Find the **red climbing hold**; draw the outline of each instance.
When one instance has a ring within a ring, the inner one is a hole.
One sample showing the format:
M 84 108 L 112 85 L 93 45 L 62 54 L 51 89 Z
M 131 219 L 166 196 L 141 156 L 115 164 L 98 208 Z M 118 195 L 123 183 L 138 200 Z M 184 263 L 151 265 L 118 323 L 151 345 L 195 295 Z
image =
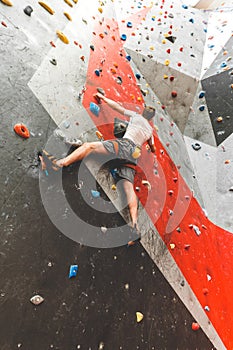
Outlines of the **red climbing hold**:
M 171 51 L 169 47 L 166 51 L 169 55 Z
M 170 76 L 170 81 L 172 81 L 176 78 L 174 76 Z
M 192 324 L 192 330 L 197 331 L 199 328 L 200 330 L 200 325 L 198 323 L 194 322 Z
M 30 137 L 30 134 L 28 128 L 23 124 L 17 124 L 14 126 L 14 130 L 18 136 L 19 135 L 21 137 L 26 139 Z
M 52 42 L 54 41 L 50 41 L 50 43 L 52 47 L 56 47 L 56 45 Z
M 171 97 L 175 97 L 173 98 L 177 97 L 177 92 L 176 91 L 172 91 L 171 95 L 173 96 Z

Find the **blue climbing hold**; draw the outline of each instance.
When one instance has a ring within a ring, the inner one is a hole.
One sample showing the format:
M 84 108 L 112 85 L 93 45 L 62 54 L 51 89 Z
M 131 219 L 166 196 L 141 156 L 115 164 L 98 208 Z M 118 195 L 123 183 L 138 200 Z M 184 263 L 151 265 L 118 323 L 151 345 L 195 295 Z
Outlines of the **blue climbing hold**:
M 100 107 L 94 103 L 92 101 L 90 104 L 90 110 L 94 115 L 99 116 Z
M 132 28 L 133 24 L 132 26 L 132 22 L 127 22 L 127 26 L 128 28 Z
M 100 76 L 100 71 L 101 70 L 97 69 L 95 71 L 96 76 Z
M 204 111 L 205 107 L 204 105 L 201 105 L 199 108 L 200 111 Z
M 91 195 L 92 193 L 93 198 L 99 198 L 100 196 L 100 192 L 96 190 L 91 190 Z
M 227 66 L 226 62 L 223 62 L 220 67 L 223 68 Z
M 188 9 L 188 6 L 184 4 L 182 6 L 183 9 Z
M 199 98 L 203 98 L 205 95 L 205 91 L 201 91 L 199 94 Z
M 194 23 L 194 19 L 192 18 L 188 20 L 190 21 L 188 22 Z
M 129 55 L 127 55 L 126 58 L 128 61 L 131 61 L 131 56 Z
M 71 265 L 70 267 L 69 274 L 69 278 L 75 277 L 77 275 L 78 269 L 78 265 Z
M 141 77 L 142 76 L 138 73 L 135 74 L 135 75 L 137 79 L 140 79 Z
M 127 35 L 126 34 L 122 34 L 121 36 L 121 40 L 126 41 L 127 37 Z

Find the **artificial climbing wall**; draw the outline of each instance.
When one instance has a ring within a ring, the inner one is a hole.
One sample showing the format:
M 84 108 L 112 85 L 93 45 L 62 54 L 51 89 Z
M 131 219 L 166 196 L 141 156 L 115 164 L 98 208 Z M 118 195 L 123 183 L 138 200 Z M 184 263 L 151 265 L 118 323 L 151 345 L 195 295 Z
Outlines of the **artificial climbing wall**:
M 210 320 L 214 330 L 211 340 L 220 348 L 230 348 L 232 344 L 231 316 L 233 305 L 228 292 L 231 288 L 230 274 L 232 262 L 232 234 L 211 223 L 211 216 L 214 211 L 206 195 L 210 189 L 216 192 L 219 177 L 213 172 L 210 180 L 204 169 L 212 169 L 209 161 L 222 165 L 223 169 L 220 175 L 230 173 L 231 165 L 231 132 L 227 138 L 228 145 L 221 144 L 221 158 L 213 159 L 212 153 L 206 151 L 208 138 L 212 147 L 221 142 L 215 136 L 221 130 L 213 129 L 213 125 L 223 125 L 230 122 L 231 110 L 221 115 L 216 111 L 214 116 L 220 120 L 211 119 L 212 109 L 208 104 L 212 95 L 208 82 L 208 66 L 205 60 L 205 42 L 214 40 L 208 32 L 208 21 L 216 14 L 202 13 L 178 2 L 161 1 L 151 7 L 146 2 L 130 3 L 126 6 L 120 2 L 104 2 L 102 7 L 97 2 L 63 4 L 63 10 L 54 0 L 49 3 L 56 13 L 52 14 L 34 2 L 32 6 L 34 10 L 30 17 L 23 11 L 22 4 L 11 7 L 3 6 L 4 20 L 2 26 L 5 35 L 9 35 L 8 50 L 14 47 L 26 54 L 30 46 L 32 77 L 28 85 L 40 102 L 56 122 L 69 135 L 80 135 L 84 126 L 92 127 L 96 126 L 103 134 L 105 138 L 112 137 L 112 131 L 105 125 L 112 122 L 113 115 L 103 107 L 97 115 L 90 111 L 90 102 L 95 103 L 93 96 L 97 86 L 103 87 L 107 96 L 114 99 L 131 108 L 142 108 L 144 101 L 155 104 L 157 109 L 155 137 L 157 149 L 157 158 L 156 162 L 144 147 L 135 183 L 140 189 L 138 196 L 147 213 L 146 219 L 153 223 L 154 231 L 150 239 L 143 243 L 152 257 L 156 248 L 153 244 L 153 235 L 159 234 L 166 248 L 166 252 L 183 276 L 182 288 L 188 285 L 198 301 L 203 314 Z M 211 73 L 215 85 L 216 75 L 226 74 L 228 78 L 223 97 L 227 97 L 227 107 L 232 97 L 230 68 L 231 54 L 229 50 L 219 51 L 220 60 L 212 61 Z M 214 220 L 232 231 L 231 206 L 232 202 L 230 176 L 226 176 L 228 180 L 222 183 L 221 193 L 227 192 L 227 200 L 222 197 L 221 205 L 225 211 Z M 140 182 L 145 178 L 142 169 L 146 169 L 147 179 L 152 187 L 151 192 Z M 182 133 L 186 127 L 189 118 L 189 138 L 184 140 Z M 204 326 L 203 316 L 192 310 L 200 324 Z M 219 22 L 223 30 L 227 29 L 231 35 L 226 19 Z M 56 30 L 62 31 L 68 40 L 63 36 L 57 37 Z M 81 115 L 77 112 L 84 107 L 86 112 Z M 68 12 L 72 21 L 67 18 L 63 12 Z M 229 9 L 224 14 L 225 18 L 229 18 Z M 30 130 L 30 121 L 24 120 Z M 26 23 L 21 26 L 22 15 Z M 211 330 L 203 327 L 208 335 Z M 207 48 L 213 51 L 212 43 Z M 226 316 L 230 322 L 226 325 Z M 206 126 L 203 132 L 202 123 Z M 144 223 L 140 222 L 143 231 Z M 223 92 L 220 88 L 218 96 Z

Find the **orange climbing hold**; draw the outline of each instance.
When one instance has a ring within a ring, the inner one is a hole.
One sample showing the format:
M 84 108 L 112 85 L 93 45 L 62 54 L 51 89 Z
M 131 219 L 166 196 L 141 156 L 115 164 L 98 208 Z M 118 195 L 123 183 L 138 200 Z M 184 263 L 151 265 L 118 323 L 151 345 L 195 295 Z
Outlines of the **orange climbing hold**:
M 16 124 L 15 123 L 14 129 L 15 133 L 21 137 L 26 139 L 30 137 L 30 133 L 28 129 L 24 124 L 20 123 Z

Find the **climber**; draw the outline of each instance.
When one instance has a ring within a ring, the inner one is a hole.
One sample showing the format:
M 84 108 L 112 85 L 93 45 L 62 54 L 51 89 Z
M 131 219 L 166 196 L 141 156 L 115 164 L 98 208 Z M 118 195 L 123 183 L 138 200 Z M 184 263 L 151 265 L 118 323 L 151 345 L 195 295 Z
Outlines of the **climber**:
M 126 196 L 130 214 L 132 227 L 137 231 L 138 203 L 136 194 L 135 194 L 133 185 L 134 181 L 135 169 L 142 145 L 146 142 L 150 145 L 151 152 L 155 153 L 155 149 L 153 135 L 153 129 L 149 122 L 155 116 L 155 109 L 152 107 L 146 106 L 143 111 L 142 115 L 130 110 L 125 109 L 118 103 L 106 97 L 101 93 L 98 92 L 94 97 L 101 103 L 103 101 L 110 107 L 121 114 L 130 118 L 125 134 L 121 139 L 108 140 L 93 142 L 86 142 L 70 154 L 64 158 L 56 161 L 56 165 L 60 167 L 66 167 L 73 163 L 81 160 L 85 157 L 91 154 L 110 155 L 115 157 L 120 163 L 117 174 L 122 182 Z

